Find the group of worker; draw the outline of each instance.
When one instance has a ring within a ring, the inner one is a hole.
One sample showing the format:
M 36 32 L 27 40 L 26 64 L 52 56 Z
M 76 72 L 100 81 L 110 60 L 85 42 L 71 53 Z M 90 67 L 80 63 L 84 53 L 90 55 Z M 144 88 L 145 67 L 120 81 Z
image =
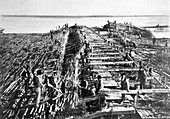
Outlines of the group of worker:
M 47 98 L 51 99 L 58 96 L 60 94 L 61 94 L 60 99 L 63 100 L 64 94 L 65 92 L 66 94 L 66 78 L 62 77 L 64 78 L 60 80 L 59 81 L 57 77 L 58 77 L 56 73 L 53 71 L 48 72 L 48 70 L 46 70 L 42 67 L 41 66 L 37 67 L 26 65 L 27 66 L 23 66 L 23 69 L 21 73 L 20 73 L 22 81 L 24 81 L 25 85 L 24 83 L 25 93 L 26 95 L 30 93 L 30 87 L 33 87 L 35 93 L 37 98 L 36 99 L 36 107 L 39 107 L 41 99 L 43 98 L 44 100 L 47 96 Z M 80 53 L 81 66 L 85 68 L 85 63 L 88 63 L 88 59 L 87 58 L 91 50 L 90 44 L 85 40 L 84 45 L 85 46 L 84 51 L 83 53 Z M 89 88 L 87 83 L 83 79 L 85 78 L 81 78 L 79 87 L 81 88 L 82 96 L 83 97 L 84 97 L 86 89 Z M 52 40 L 53 38 L 53 31 L 50 31 L 51 37 Z M 65 27 L 66 29 L 68 26 L 68 24 L 66 24 Z M 99 90 L 97 87 L 97 91 Z M 62 82 L 59 82 L 60 81 Z
M 90 71 L 90 67 L 88 65 L 89 61 L 88 58 L 91 52 L 92 52 L 92 48 L 88 42 L 87 39 L 86 35 L 84 35 L 84 48 L 83 52 L 80 52 L 80 59 L 79 63 L 81 64 L 81 70 L 79 76 L 80 83 L 79 88 L 80 89 L 79 92 L 79 96 L 83 98 L 89 96 L 94 96 L 98 93 L 101 88 L 101 76 L 96 74 L 96 72 L 92 72 Z M 90 80 L 94 83 L 92 85 L 90 84 L 89 86 L 88 80 Z
M 32 67 L 28 65 L 27 65 L 23 67 L 23 70 L 20 75 L 22 80 L 25 84 L 24 83 L 25 89 L 25 93 L 26 95 L 30 93 L 29 90 L 31 86 L 32 86 L 36 95 L 36 107 L 39 107 L 41 98 L 47 98 L 51 99 L 55 97 L 60 94 L 63 95 L 59 98 L 63 101 L 64 93 L 66 93 L 66 78 L 63 77 L 63 79 L 59 81 L 57 77 L 57 74 L 53 71 L 49 72 L 42 67 Z M 84 77 L 81 77 L 80 79 L 80 83 L 79 87 L 81 91 L 81 97 L 85 97 L 88 90 L 92 92 L 91 94 L 94 95 L 98 92 L 100 87 L 99 85 L 101 84 L 100 79 L 101 79 L 99 75 L 98 77 L 98 81 L 97 79 L 96 82 L 94 86 L 91 86 L 93 87 L 89 89 L 89 86 L 87 82 Z M 83 53 L 80 53 L 80 63 L 81 61 L 82 68 L 84 71 L 88 69 L 89 67 L 84 66 L 88 63 L 88 56 L 91 51 L 91 49 L 90 45 L 86 40 L 84 43 L 85 48 Z M 82 70 L 81 74 L 82 76 L 84 75 Z M 53 34 L 52 31 L 51 34 Z M 45 97 L 42 97 L 43 96 Z
M 147 77 L 146 72 L 143 66 L 141 60 L 139 63 L 139 69 L 137 74 L 139 75 L 136 77 L 135 76 L 135 80 L 139 81 L 139 85 L 140 89 L 145 89 L 146 87 L 146 75 Z M 129 91 L 130 87 L 129 81 L 130 79 L 128 75 L 128 72 L 127 74 L 123 73 L 121 75 L 121 80 L 120 78 L 121 82 L 121 88 L 122 90 L 126 90 Z M 148 76 L 152 77 L 152 69 L 151 66 L 148 70 Z M 152 87 L 152 81 L 150 81 L 150 87 Z
M 79 93 L 79 97 L 85 98 L 86 97 L 90 96 L 94 96 L 98 94 L 101 88 L 101 77 L 99 74 L 97 77 L 93 76 L 91 76 L 91 79 L 93 83 L 94 84 L 90 85 L 89 84 L 87 80 L 88 80 L 87 76 L 86 78 L 82 76 L 79 80 L 80 80 L 79 90 L 80 88 Z
M 89 43 L 85 40 L 84 45 L 85 47 L 83 52 L 80 52 L 80 62 L 82 67 L 84 67 L 87 62 L 88 64 L 88 56 L 91 51 L 92 53 L 92 48 L 91 48 Z
M 39 67 L 40 68 L 30 68 L 28 65 L 23 67 L 23 70 L 20 75 L 21 75 L 22 82 L 23 80 L 25 84 L 24 83 L 25 93 L 27 95 L 31 93 L 29 92 L 34 92 L 36 95 L 36 107 L 39 107 L 42 96 L 44 100 L 46 98 L 53 100 L 51 99 L 55 97 L 56 97 L 60 94 L 61 95 L 65 93 L 65 87 L 62 83 L 66 80 L 60 80 L 63 82 L 59 82 L 56 72 L 52 71 L 54 72 L 49 71 Z M 29 89 L 33 89 L 34 90 L 29 90 Z M 61 86 L 58 85 L 62 84 L 61 85 Z
M 66 80 L 62 79 L 62 82 L 59 83 L 62 85 L 58 86 L 59 84 L 57 77 L 56 79 L 56 74 L 53 73 L 55 72 L 51 72 L 49 75 L 43 68 L 34 68 L 33 66 L 32 70 L 29 66 L 25 66 L 23 69 L 23 71 L 21 73 L 21 77 L 25 82 L 25 93 L 28 94 L 30 85 L 33 85 L 34 88 L 36 93 L 37 98 L 36 99 L 36 107 L 39 107 L 42 94 L 43 96 L 44 94 L 44 99 L 47 94 L 50 99 L 51 99 L 55 97 L 59 94 L 64 94 L 66 89 L 66 88 L 65 84 Z M 99 93 L 99 92 L 101 88 L 101 76 L 98 74 L 97 76 L 95 72 L 88 73 L 92 75 L 84 76 L 87 74 L 85 74 L 90 68 L 88 65 L 89 62 L 88 59 L 89 54 L 92 52 L 92 47 L 91 49 L 90 45 L 86 39 L 86 35 L 84 38 L 85 39 L 84 44 L 84 48 L 83 52 L 80 52 L 80 57 L 81 71 L 79 79 L 80 83 L 78 86 L 79 88 L 79 96 L 83 98 L 91 95 L 94 96 Z M 145 88 L 145 83 L 146 77 L 143 70 L 142 69 L 141 64 L 139 64 L 139 71 L 138 78 L 139 76 L 140 86 L 141 88 Z M 122 75 L 121 73 L 121 86 L 122 90 L 126 90 L 129 91 L 129 80 L 126 76 L 124 72 Z M 95 82 L 91 85 L 89 85 L 88 81 L 87 81 L 89 77 Z M 61 98 L 62 101 L 63 97 L 63 95 Z M 51 37 L 53 37 L 52 34 Z

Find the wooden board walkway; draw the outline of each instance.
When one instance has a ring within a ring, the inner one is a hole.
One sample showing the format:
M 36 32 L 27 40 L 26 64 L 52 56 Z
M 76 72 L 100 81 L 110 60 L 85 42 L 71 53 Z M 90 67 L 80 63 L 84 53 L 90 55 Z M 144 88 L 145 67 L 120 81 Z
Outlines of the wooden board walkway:
M 100 75 L 102 75 L 102 88 L 101 93 L 104 93 L 105 95 L 106 100 L 111 101 L 122 100 L 122 95 L 125 95 L 128 100 L 133 102 L 134 101 L 135 102 L 134 96 L 137 95 L 141 95 L 138 97 L 141 97 L 146 94 L 154 94 L 158 93 L 163 94 L 163 93 L 170 94 L 170 90 L 167 87 L 169 86 L 162 86 L 161 88 L 155 89 L 150 89 L 130 90 L 128 93 L 126 90 L 122 90 L 119 88 L 115 89 L 107 88 L 104 88 L 108 86 L 112 86 L 115 84 L 121 82 L 116 82 L 119 80 L 114 80 L 113 76 L 118 74 L 123 72 L 125 73 L 130 71 L 133 73 L 137 73 L 139 70 L 138 65 L 139 67 L 138 63 L 141 59 L 143 62 L 143 60 L 147 61 L 147 55 L 152 54 L 149 52 L 144 51 L 146 52 L 141 51 L 137 52 L 134 59 L 130 58 L 127 59 L 130 61 L 124 61 L 124 59 L 119 57 L 124 57 L 125 53 L 120 51 L 116 51 L 116 49 L 122 47 L 121 45 L 116 43 L 118 41 L 117 38 L 114 42 L 114 38 L 108 39 L 109 42 L 104 42 L 101 38 L 94 35 L 88 34 L 89 35 L 88 39 L 90 44 L 93 49 L 92 53 L 89 57 L 90 62 L 88 65 L 93 68 L 92 69 L 91 71 L 96 72 Z M 94 118 L 102 118 L 106 114 L 101 113 L 93 114 L 95 115 L 94 117 L 92 113 L 84 117 L 84 119 L 89 118 L 93 119 Z M 161 76 L 154 73 L 153 72 L 153 77 L 155 78 L 151 79 L 156 83 L 161 85 L 161 81 L 159 81 L 159 77 Z M 125 66 L 130 64 L 130 65 L 134 62 L 135 64 L 135 68 L 131 67 L 133 66 L 124 67 L 125 64 Z M 134 82 L 139 86 L 139 82 Z M 110 61 L 112 58 L 112 60 L 116 59 L 116 61 Z M 148 114 L 146 118 L 150 118 Z M 113 54 L 115 53 L 119 53 L 117 55 Z M 129 51 L 132 48 L 128 48 Z M 120 66 L 114 66 L 116 65 L 122 65 Z M 113 41 L 114 44 L 110 43 Z M 146 68 L 145 71 L 147 73 Z M 124 109 L 121 110 L 125 111 Z M 142 97 L 140 100 L 142 99 L 143 101 Z M 148 81 L 148 76 L 147 79 Z M 135 106 L 136 102 L 134 105 Z M 153 118 L 155 117 L 150 117 Z
M 139 70 L 139 68 L 135 67 L 134 69 L 131 65 L 131 64 L 135 62 L 131 58 L 130 61 L 123 61 L 122 62 L 124 53 L 120 52 L 121 51 L 116 51 L 116 49 L 112 48 L 110 48 L 109 44 L 101 43 L 101 39 L 100 41 L 99 39 L 100 43 L 95 43 L 96 42 L 96 38 L 95 40 L 94 44 L 92 38 L 96 36 L 93 35 L 93 37 L 90 37 L 91 39 L 89 43 L 91 44 L 91 47 L 93 47 L 93 51 L 89 57 L 88 58 L 90 61 L 89 65 L 92 67 L 93 67 L 91 71 L 98 72 L 101 76 L 102 74 L 102 88 L 101 92 L 106 94 L 105 98 L 109 101 L 109 100 L 111 101 L 122 100 L 122 95 L 125 95 L 127 99 L 131 100 L 129 101 L 134 101 L 134 98 L 130 95 L 136 95 L 140 94 L 141 95 L 145 94 L 162 93 L 170 93 L 170 90 L 164 89 L 147 89 L 135 90 L 131 90 L 128 92 L 125 90 L 120 90 L 119 88 L 118 82 L 115 81 L 112 77 L 111 71 L 112 72 L 136 72 L 136 74 Z M 115 65 L 119 65 L 123 66 L 126 65 L 130 65 L 127 69 L 127 67 L 120 67 L 122 68 L 115 67 Z M 119 89 L 110 89 L 107 87 L 116 87 Z M 113 60 L 116 59 L 116 61 L 109 62 L 111 61 L 109 60 Z M 143 60 L 143 58 L 139 57 L 138 58 Z M 89 118 L 94 116 L 90 115 Z M 139 66 L 138 65 L 134 65 L 137 66 Z M 104 115 L 103 113 L 102 115 Z M 135 63 L 136 64 L 136 61 Z M 112 67 L 114 68 L 111 68 Z

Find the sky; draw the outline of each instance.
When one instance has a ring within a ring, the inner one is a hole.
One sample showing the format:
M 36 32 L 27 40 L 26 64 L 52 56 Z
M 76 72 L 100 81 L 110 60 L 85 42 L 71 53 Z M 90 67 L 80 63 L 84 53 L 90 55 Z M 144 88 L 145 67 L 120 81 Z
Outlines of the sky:
M 0 15 L 170 15 L 170 0 L 0 0 Z

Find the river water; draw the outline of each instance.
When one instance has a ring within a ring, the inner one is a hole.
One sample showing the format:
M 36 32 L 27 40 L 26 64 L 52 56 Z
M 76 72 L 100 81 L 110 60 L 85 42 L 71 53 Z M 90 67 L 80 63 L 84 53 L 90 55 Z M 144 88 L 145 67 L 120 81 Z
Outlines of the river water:
M 6 17 L 0 16 L 0 28 L 5 28 L 4 34 L 5 33 L 44 33 L 48 32 L 53 29 L 54 31 L 59 25 L 61 26 L 67 23 L 69 24 L 69 26 L 73 25 L 76 23 L 79 25 L 85 25 L 91 27 L 96 26 L 100 27 L 107 23 L 107 20 L 111 21 L 109 22 L 117 21 L 117 23 L 131 22 L 133 26 L 134 25 L 139 27 L 146 26 L 156 26 L 157 24 L 162 25 L 169 25 L 170 23 L 170 16 L 153 16 L 139 17 L 141 16 L 135 17 L 130 17 L 126 16 L 122 17 L 67 17 L 42 17 Z M 155 37 L 170 38 L 170 30 L 168 27 L 169 32 L 154 32 L 154 29 L 150 29 L 153 33 Z

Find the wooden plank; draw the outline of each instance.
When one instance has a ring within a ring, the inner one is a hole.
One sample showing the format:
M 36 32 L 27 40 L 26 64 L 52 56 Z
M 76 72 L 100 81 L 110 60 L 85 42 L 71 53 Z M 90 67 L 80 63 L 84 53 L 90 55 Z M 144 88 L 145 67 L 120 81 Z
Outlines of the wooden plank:
M 90 57 L 87 59 L 92 60 L 109 60 L 118 59 L 122 59 L 122 56 L 110 57 L 104 56 L 106 57 Z
M 106 44 L 92 44 L 89 46 L 94 47 L 96 47 L 107 46 Z
M 87 65 L 118 65 L 131 64 L 134 62 L 132 61 L 123 61 L 119 62 L 92 62 Z
M 134 101 L 134 99 L 131 95 L 127 95 L 124 97 L 131 101 Z
M 94 43 L 90 43 L 91 46 L 96 45 L 106 45 L 106 43 L 102 42 L 96 42 Z
M 119 52 L 117 50 L 111 49 L 104 49 L 102 50 L 97 50 L 93 51 L 93 53 L 104 52 L 113 52 L 111 53 L 115 52 Z
M 9 87 L 5 89 L 4 93 L 9 93 L 13 88 L 17 86 L 17 81 L 19 80 L 17 80 L 13 81 L 10 85 L 11 86 L 7 86 Z
M 110 93 L 106 93 L 107 97 L 106 95 L 105 98 L 107 100 L 115 101 L 113 100 L 121 100 L 122 99 L 122 95 L 121 92 L 114 92 Z
M 114 49 L 110 46 L 103 45 L 103 46 L 98 45 L 94 45 L 93 47 L 92 45 L 93 49 L 97 48 L 102 49 Z
M 120 53 L 118 52 L 111 53 L 107 52 L 105 53 L 93 53 L 90 55 L 94 56 L 98 55 L 96 56 L 101 55 L 120 55 Z
M 8 117 L 12 117 L 14 114 L 14 110 L 10 110 L 10 112 L 8 116 Z
M 117 87 L 118 85 L 116 81 L 114 80 L 106 80 L 102 79 L 103 86 L 106 87 Z
M 33 107 L 30 112 L 30 115 L 33 114 L 34 110 L 35 112 L 35 107 Z
M 135 71 L 139 71 L 139 68 L 125 68 L 123 69 L 94 69 L 91 71 L 98 72 L 106 72 L 104 71 L 113 72 L 124 72 Z
M 26 109 L 23 115 L 23 118 L 26 116 L 29 109 L 30 108 L 26 108 Z

